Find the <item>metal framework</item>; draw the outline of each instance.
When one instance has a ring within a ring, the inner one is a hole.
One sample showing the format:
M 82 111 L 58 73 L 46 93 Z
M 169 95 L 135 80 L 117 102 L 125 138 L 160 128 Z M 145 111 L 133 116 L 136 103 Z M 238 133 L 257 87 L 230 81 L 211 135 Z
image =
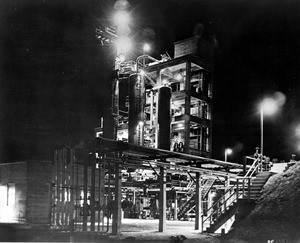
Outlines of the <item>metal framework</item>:
M 230 169 L 241 169 L 243 165 L 227 162 L 181 153 L 159 149 L 149 148 L 124 142 L 101 138 L 97 138 L 84 146 L 80 146 L 70 149 L 64 149 L 55 151 L 52 187 L 52 215 L 51 220 L 53 227 L 60 228 L 68 228 L 69 226 L 76 231 L 86 231 L 119 234 L 121 223 L 121 206 L 122 188 L 126 187 L 126 183 L 122 179 L 122 168 L 126 167 L 129 168 L 153 170 L 157 177 L 155 184 L 160 196 L 159 202 L 160 204 L 159 231 L 164 231 L 166 226 L 166 192 L 170 190 L 166 180 L 167 174 L 185 174 L 191 176 L 195 187 L 193 190 L 195 194 L 193 210 L 195 210 L 195 229 L 202 229 L 201 212 L 202 203 L 201 202 L 203 193 L 207 194 L 204 178 L 214 178 L 214 181 L 220 178 L 236 178 L 238 174 L 230 172 Z M 147 182 L 141 183 L 132 183 L 130 187 L 141 187 Z M 207 189 L 211 189 L 212 183 Z

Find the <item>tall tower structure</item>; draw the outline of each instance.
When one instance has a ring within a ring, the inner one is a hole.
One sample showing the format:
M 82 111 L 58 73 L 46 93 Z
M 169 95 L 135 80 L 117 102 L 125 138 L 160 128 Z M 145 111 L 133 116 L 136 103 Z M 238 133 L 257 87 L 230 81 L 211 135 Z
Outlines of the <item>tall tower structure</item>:
M 119 121 L 117 139 L 123 141 L 148 147 L 157 148 L 207 157 L 211 157 L 212 131 L 212 117 L 213 57 L 213 50 L 212 45 L 199 37 L 194 37 L 189 39 L 174 43 L 174 58 L 172 59 L 166 55 L 162 55 L 162 60 L 157 60 L 147 55 L 143 55 L 139 57 L 134 61 L 125 62 L 121 63 L 119 71 Z

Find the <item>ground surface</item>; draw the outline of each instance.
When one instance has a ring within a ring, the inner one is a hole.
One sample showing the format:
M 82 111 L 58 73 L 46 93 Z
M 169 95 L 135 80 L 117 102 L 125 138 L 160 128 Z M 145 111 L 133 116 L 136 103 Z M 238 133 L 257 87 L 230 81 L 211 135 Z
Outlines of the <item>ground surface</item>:
M 160 243 L 165 242 L 180 243 L 180 241 L 172 241 L 169 237 L 184 235 L 185 238 L 184 243 L 193 243 L 197 242 L 208 243 L 219 243 L 218 235 L 206 234 L 202 234 L 198 231 L 194 230 L 195 222 L 185 221 L 167 221 L 165 232 L 158 232 L 158 227 L 159 223 L 158 219 L 123 219 L 122 222 L 121 235 L 117 236 L 112 236 L 105 234 L 101 234 L 89 232 L 84 233 L 80 232 L 75 232 L 73 236 L 70 237 L 70 232 L 64 232 L 52 230 L 25 228 L 14 225 L 0 225 L 0 242 L 45 242 L 106 242 L 110 243 L 123 242 L 145 242 L 149 243 L 151 242 Z
M 208 234 L 202 234 L 198 231 L 194 230 L 195 222 L 185 221 L 167 221 L 166 226 L 166 232 L 158 232 L 158 227 L 159 223 L 158 219 L 148 219 L 144 220 L 140 219 L 123 219 L 122 232 L 121 236 L 119 238 L 122 240 L 131 238 L 137 240 L 144 242 L 144 241 L 148 242 L 152 241 L 153 242 L 169 242 L 171 236 L 175 236 L 184 235 L 187 239 L 183 242 L 187 243 L 192 242 L 208 242 L 215 243 L 219 242 L 216 235 Z

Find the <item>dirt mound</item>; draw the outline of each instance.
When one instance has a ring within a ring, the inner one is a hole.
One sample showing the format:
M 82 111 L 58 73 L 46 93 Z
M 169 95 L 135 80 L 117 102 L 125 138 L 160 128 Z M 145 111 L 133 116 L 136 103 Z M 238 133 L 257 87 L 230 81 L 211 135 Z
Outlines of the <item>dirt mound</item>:
M 263 188 L 262 193 L 254 210 L 243 221 L 236 224 L 230 232 L 226 235 L 226 239 L 239 239 L 251 242 L 266 242 L 269 240 L 274 240 L 274 242 L 300 242 L 300 172 L 300 162 L 299 162 L 292 166 L 284 173 L 271 176 Z

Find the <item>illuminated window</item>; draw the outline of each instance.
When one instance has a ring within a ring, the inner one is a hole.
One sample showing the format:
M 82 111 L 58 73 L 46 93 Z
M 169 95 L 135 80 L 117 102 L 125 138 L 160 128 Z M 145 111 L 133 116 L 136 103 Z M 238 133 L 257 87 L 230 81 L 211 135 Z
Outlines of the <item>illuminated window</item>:
M 7 205 L 14 205 L 15 203 L 15 183 L 9 183 L 7 186 Z
M 0 194 L 1 206 L 11 206 L 15 204 L 15 183 L 8 183 L 8 184 L 0 186 Z

